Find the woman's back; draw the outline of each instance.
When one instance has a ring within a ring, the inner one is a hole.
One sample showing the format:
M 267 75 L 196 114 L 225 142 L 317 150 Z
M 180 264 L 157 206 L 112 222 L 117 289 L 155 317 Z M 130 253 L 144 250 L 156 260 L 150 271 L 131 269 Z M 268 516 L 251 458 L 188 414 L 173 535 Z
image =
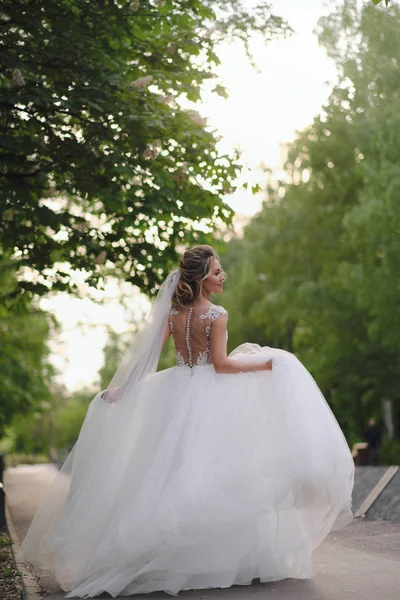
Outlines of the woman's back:
M 171 309 L 169 319 L 169 327 L 174 339 L 177 361 L 177 366 L 199 366 L 212 363 L 210 347 L 210 339 L 212 324 L 218 317 L 229 314 L 224 308 L 213 304 L 209 302 L 202 302 L 201 304 L 193 305 Z

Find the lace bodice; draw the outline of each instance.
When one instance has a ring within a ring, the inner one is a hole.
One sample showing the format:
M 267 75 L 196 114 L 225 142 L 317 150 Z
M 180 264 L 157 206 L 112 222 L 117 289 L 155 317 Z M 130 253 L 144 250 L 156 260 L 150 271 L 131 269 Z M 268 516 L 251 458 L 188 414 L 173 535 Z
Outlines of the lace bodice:
M 205 304 L 177 309 L 171 309 L 169 317 L 169 327 L 174 339 L 176 354 L 177 365 L 191 367 L 212 364 L 210 345 L 210 338 L 212 325 L 215 320 L 222 316 L 228 315 L 228 313 L 223 307 L 208 303 L 203 303 Z

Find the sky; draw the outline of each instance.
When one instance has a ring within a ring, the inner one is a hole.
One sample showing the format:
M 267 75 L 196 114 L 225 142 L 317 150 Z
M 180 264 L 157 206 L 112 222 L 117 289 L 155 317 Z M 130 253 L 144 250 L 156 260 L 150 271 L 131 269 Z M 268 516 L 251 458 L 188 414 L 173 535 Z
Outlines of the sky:
M 210 128 L 218 130 L 222 137 L 221 149 L 240 148 L 245 166 L 242 178 L 250 183 L 262 183 L 266 180 L 259 166 L 263 163 L 277 173 L 282 166 L 286 144 L 293 140 L 297 131 L 307 126 L 327 99 L 335 77 L 334 66 L 319 46 L 313 31 L 319 17 L 327 12 L 325 1 L 318 0 L 272 0 L 273 11 L 287 20 L 295 32 L 290 38 L 273 41 L 266 45 L 257 38 L 252 41 L 251 47 L 258 69 L 251 67 L 240 44 L 224 44 L 218 51 L 222 63 L 218 73 L 229 92 L 228 101 L 205 92 L 200 112 L 207 118 Z M 142 308 L 147 302 L 134 292 L 131 306 L 122 306 L 120 300 L 120 289 L 116 281 L 110 281 L 104 292 L 91 292 L 96 302 L 87 297 L 80 299 L 60 294 L 44 298 L 41 305 L 44 309 L 54 313 L 61 324 L 61 332 L 51 341 L 52 361 L 60 373 L 58 379 L 71 391 L 93 384 L 103 360 L 103 348 L 107 340 L 107 325 L 119 333 L 125 331 L 134 307 Z M 242 189 L 226 200 L 240 216 L 250 218 L 261 206 L 262 194 L 254 196 Z M 254 0 L 242 0 L 250 7 Z
M 287 20 L 295 32 L 291 37 L 274 41 L 266 45 L 259 39 L 255 39 L 251 46 L 259 72 L 251 67 L 240 45 L 225 45 L 219 53 L 222 61 L 221 75 L 230 95 L 229 101 L 212 97 L 205 102 L 203 111 L 212 126 L 219 130 L 223 137 L 225 149 L 238 146 L 243 154 L 243 159 L 252 171 L 245 169 L 242 178 L 256 182 L 263 181 L 262 172 L 258 167 L 262 163 L 275 171 L 279 170 L 285 157 L 286 144 L 294 139 L 296 130 L 301 130 L 310 123 L 328 97 L 336 75 L 334 65 L 318 44 L 317 37 L 313 33 L 319 17 L 327 12 L 323 0 L 281 0 L 273 3 L 274 12 Z M 252 215 L 260 208 L 262 194 L 255 196 L 240 189 L 236 194 L 226 201 L 241 215 Z M 247 1 L 250 6 L 255 2 Z

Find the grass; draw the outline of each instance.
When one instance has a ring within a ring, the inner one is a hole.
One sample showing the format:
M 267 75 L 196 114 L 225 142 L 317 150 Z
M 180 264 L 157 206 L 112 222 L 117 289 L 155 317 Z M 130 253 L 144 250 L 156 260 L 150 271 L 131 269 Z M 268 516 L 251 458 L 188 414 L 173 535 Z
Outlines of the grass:
M 12 546 L 12 540 L 6 531 L 2 531 L 0 534 L 0 580 L 1 600 L 20 600 L 22 587 L 21 582 L 21 577 L 22 573 L 17 570 L 15 564 L 11 546 Z
M 12 546 L 12 539 L 3 535 L 1 536 L 0 537 L 0 548 L 6 546 Z

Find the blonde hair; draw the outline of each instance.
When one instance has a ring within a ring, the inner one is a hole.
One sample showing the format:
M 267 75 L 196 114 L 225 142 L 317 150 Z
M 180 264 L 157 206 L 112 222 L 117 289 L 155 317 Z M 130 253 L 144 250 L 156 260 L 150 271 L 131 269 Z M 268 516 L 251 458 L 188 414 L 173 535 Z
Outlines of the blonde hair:
M 181 272 L 181 276 L 172 299 L 173 306 L 186 306 L 202 294 L 203 284 L 206 279 L 210 276 L 213 264 L 213 259 L 220 259 L 211 246 L 207 245 L 198 245 L 186 251 L 181 258 L 179 265 Z

